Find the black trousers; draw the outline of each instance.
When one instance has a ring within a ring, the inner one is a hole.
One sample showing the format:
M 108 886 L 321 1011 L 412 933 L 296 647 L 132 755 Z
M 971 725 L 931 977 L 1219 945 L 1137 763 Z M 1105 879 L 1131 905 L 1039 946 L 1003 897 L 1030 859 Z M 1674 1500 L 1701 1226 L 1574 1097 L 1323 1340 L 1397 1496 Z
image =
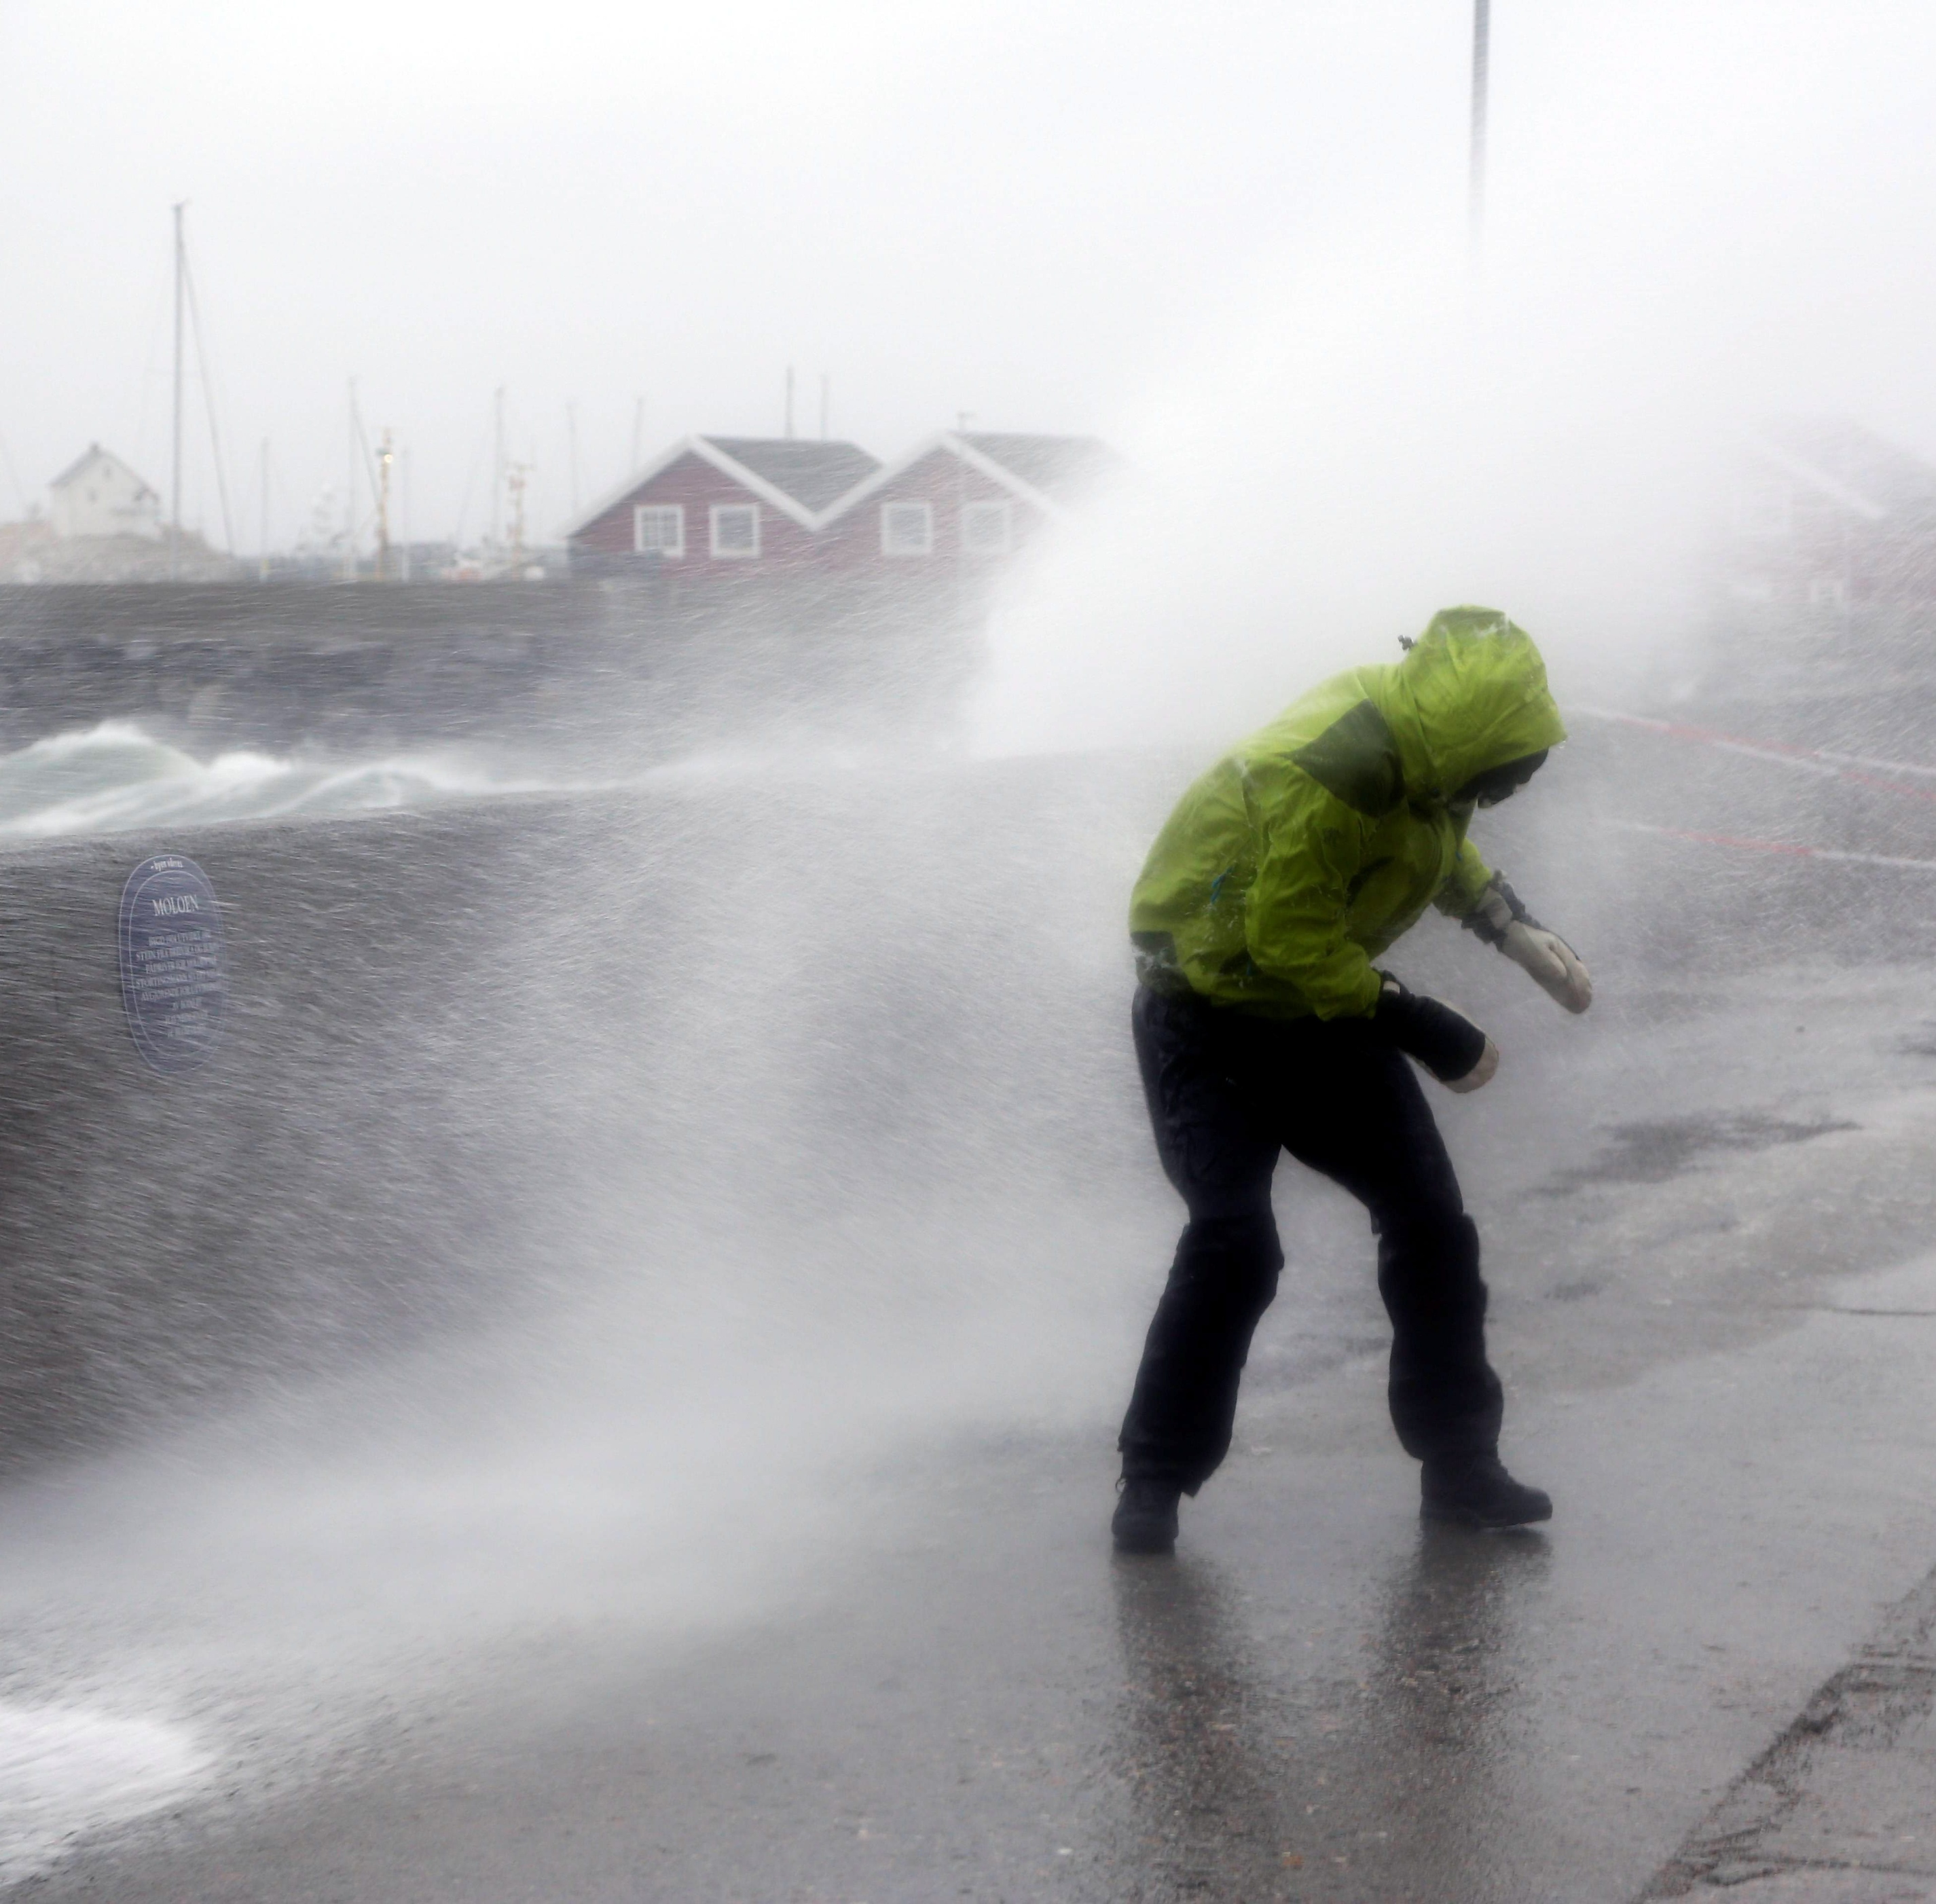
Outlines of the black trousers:
M 1484 1354 L 1485 1287 L 1480 1274 L 1478 1241 L 1448 1156 L 1410 1062 L 1380 1038 L 1367 1020 L 1274 1021 L 1139 988 L 1132 1013 L 1136 1044 L 1160 1162 L 1190 1213 L 1147 1343 L 1119 1442 L 1125 1475 L 1172 1477 L 1193 1494 L 1229 1451 L 1240 1377 L 1256 1325 L 1273 1298 L 1283 1260 L 1271 1206 L 1271 1180 L 1280 1150 L 1333 1178 L 1366 1206 L 1378 1241 L 1378 1286 L 1393 1328 L 1388 1401 L 1400 1443 L 1420 1459 L 1491 1451 L 1500 1431 L 1503 1391 Z

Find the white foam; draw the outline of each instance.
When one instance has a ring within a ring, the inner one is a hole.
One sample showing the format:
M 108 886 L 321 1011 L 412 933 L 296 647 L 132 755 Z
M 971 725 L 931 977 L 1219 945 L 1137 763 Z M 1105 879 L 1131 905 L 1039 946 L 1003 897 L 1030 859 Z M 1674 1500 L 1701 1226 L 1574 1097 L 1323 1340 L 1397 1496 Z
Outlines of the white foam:
M 155 738 L 135 722 L 118 719 L 48 737 L 0 758 L 0 839 L 61 838 L 153 826 L 407 811 L 492 796 L 576 792 L 852 771 L 874 757 L 853 748 L 718 749 L 689 755 L 622 775 L 586 778 L 515 769 L 510 762 L 452 750 L 427 750 L 355 759 L 277 755 L 252 749 L 230 750 L 204 760 Z
M 150 1813 L 193 1789 L 213 1766 L 213 1760 L 186 1728 L 148 1718 L 124 1717 L 70 1706 L 28 1706 L 0 1703 L 0 1882 L 13 1883 L 53 1863 L 80 1836 Z
M 516 775 L 454 753 L 415 752 L 354 761 L 283 757 L 255 750 L 232 750 L 204 761 L 150 736 L 137 722 L 110 719 L 89 729 L 47 736 L 0 759 L 0 836 L 38 839 L 107 832 L 160 823 L 203 824 L 230 820 L 393 811 L 495 795 L 564 790 L 565 782 Z

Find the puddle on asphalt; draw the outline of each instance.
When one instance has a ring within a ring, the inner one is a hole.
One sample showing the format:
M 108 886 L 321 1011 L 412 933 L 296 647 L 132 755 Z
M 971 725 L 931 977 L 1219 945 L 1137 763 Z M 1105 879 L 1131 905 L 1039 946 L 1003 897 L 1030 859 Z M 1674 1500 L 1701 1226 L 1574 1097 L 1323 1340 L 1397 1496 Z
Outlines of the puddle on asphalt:
M 1590 1163 L 1559 1171 L 1535 1193 L 1562 1196 L 1590 1184 L 1662 1183 L 1689 1171 L 1704 1156 L 1713 1152 L 1752 1152 L 1804 1142 L 1825 1135 L 1861 1128 L 1850 1121 L 1826 1119 L 1800 1123 L 1754 1112 L 1726 1112 L 1705 1116 L 1623 1124 L 1611 1128 L 1611 1144 Z

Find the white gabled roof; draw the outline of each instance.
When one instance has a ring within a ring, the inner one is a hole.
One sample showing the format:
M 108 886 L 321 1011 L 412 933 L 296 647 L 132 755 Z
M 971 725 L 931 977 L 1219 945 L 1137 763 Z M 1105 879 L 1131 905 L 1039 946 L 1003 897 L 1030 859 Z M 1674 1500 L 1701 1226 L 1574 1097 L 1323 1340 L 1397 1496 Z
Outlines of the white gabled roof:
M 994 482 L 1049 516 L 1065 518 L 1069 512 L 1066 506 L 1028 482 L 1000 462 L 976 448 L 972 441 L 954 432 L 942 431 L 924 441 L 899 461 L 882 467 L 824 512 L 819 520 L 823 527 L 861 503 L 927 458 L 940 451 L 951 454 Z
M 818 529 L 845 500 L 840 497 L 828 509 L 816 512 L 728 452 L 718 440 L 694 434 L 680 440 L 652 461 L 603 496 L 568 525 L 564 533 L 567 540 L 578 536 L 620 503 L 688 455 L 697 457 L 809 531 Z M 798 440 L 806 449 L 817 440 Z M 853 445 L 828 446 L 852 452 Z
M 808 530 L 824 529 L 930 455 L 940 452 L 952 455 L 994 484 L 1048 517 L 1066 518 L 1069 506 L 991 451 L 1012 449 L 1023 459 L 1063 477 L 1063 486 L 1117 459 L 1092 438 L 976 436 L 944 431 L 927 439 L 897 461 L 879 467 L 817 512 L 729 452 L 724 445 L 779 448 L 767 440 L 718 439 L 697 435 L 686 437 L 600 498 L 570 524 L 564 532 L 567 539 L 576 537 L 619 504 L 688 454 L 698 458 Z M 851 445 L 828 445 L 827 448 L 866 455 Z
M 121 458 L 93 443 L 83 455 L 49 484 L 50 490 L 62 490 L 76 481 L 96 464 L 104 463 L 130 478 L 144 494 L 158 494 Z

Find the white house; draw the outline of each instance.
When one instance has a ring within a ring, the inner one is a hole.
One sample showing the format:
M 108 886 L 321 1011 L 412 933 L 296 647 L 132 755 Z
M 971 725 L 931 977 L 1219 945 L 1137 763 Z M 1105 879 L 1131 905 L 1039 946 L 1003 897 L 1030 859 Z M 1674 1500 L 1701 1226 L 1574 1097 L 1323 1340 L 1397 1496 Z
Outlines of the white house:
M 56 533 L 64 539 L 133 536 L 158 541 L 162 535 L 159 494 L 119 458 L 95 444 L 50 485 L 50 520 Z

